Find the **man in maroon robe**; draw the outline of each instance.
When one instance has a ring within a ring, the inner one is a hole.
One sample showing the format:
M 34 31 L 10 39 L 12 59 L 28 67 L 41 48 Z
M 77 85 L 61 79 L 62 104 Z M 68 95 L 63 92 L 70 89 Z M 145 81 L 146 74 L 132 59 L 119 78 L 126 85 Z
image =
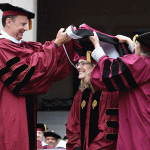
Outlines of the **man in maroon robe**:
M 28 42 L 22 41 L 23 33 L 28 30 L 27 25 L 28 20 L 34 18 L 34 14 L 22 8 L 13 6 L 7 3 L 1 3 L 0 8 L 3 12 L 2 25 L 3 23 L 3 29 L 0 36 L 0 79 L 1 77 L 0 84 L 0 150 L 23 150 L 36 149 L 36 141 L 34 144 L 33 140 L 37 141 L 36 140 L 36 123 L 34 119 L 36 120 L 36 112 L 35 114 L 36 107 L 35 96 L 30 97 L 30 94 L 44 94 L 49 90 L 50 86 L 53 81 L 60 80 L 70 74 L 71 70 L 71 66 L 64 52 L 62 44 L 66 44 L 65 45 L 67 51 L 69 48 L 68 55 L 70 55 L 70 59 L 72 59 L 74 54 L 73 50 L 74 48 L 73 46 L 79 45 L 76 43 L 67 36 L 66 32 L 63 32 L 64 28 L 59 30 L 55 40 L 51 41 L 46 41 L 44 45 L 40 43 L 36 42 Z M 29 24 L 30 29 L 32 24 Z

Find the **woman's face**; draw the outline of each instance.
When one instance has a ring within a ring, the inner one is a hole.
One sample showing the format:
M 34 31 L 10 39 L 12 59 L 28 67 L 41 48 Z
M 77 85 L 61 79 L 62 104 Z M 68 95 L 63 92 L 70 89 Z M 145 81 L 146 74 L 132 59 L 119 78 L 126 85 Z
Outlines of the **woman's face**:
M 79 73 L 78 79 L 79 78 L 80 79 L 84 79 L 86 77 L 87 73 L 91 72 L 93 68 L 93 66 L 91 65 L 92 64 L 83 59 L 79 59 L 78 63 L 77 64 L 77 69 Z

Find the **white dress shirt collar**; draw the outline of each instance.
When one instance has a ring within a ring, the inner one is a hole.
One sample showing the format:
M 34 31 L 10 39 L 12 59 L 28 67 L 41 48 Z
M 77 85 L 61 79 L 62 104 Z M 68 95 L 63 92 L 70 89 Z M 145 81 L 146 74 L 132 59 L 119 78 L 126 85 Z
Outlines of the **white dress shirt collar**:
M 15 38 L 7 34 L 7 33 L 2 30 L 1 33 L 3 35 L 0 35 L 0 38 L 4 38 L 9 40 L 13 42 L 18 44 L 22 42 L 21 40 L 19 41 Z

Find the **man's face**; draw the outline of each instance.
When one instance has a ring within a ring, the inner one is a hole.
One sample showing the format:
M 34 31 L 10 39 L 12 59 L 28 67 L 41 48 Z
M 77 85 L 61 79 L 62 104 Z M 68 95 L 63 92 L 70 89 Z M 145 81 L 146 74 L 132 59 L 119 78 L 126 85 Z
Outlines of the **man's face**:
M 46 136 L 45 139 L 45 143 L 46 143 L 50 146 L 55 148 L 58 143 L 58 140 L 56 138 L 48 136 Z
M 28 17 L 27 16 L 23 16 L 19 15 L 17 17 L 13 19 L 13 20 L 9 18 L 10 20 L 10 33 L 11 31 L 10 35 L 15 38 L 19 41 L 23 38 L 23 33 L 28 30 L 27 25 L 28 21 Z
M 37 141 L 38 139 L 41 143 L 43 139 L 43 132 L 41 131 L 37 131 Z

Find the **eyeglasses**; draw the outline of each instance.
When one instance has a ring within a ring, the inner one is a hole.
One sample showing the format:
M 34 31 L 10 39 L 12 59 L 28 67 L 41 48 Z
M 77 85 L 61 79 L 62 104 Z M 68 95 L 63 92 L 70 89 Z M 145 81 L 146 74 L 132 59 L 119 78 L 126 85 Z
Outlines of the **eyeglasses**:
M 86 62 L 80 61 L 82 62 L 78 62 L 75 66 L 76 66 L 76 68 L 80 65 L 82 67 L 86 64 L 92 64 L 90 62 Z

